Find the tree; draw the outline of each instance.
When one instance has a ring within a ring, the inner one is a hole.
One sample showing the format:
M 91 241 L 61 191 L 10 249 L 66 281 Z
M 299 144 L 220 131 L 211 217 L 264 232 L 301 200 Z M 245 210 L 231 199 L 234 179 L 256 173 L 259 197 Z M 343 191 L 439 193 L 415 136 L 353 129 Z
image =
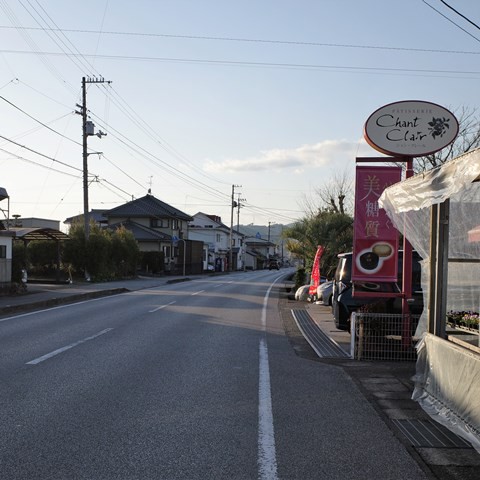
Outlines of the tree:
M 64 261 L 70 264 L 77 274 L 84 274 L 86 269 L 93 281 L 98 281 L 134 275 L 140 255 L 138 245 L 132 233 L 122 227 L 114 231 L 103 229 L 96 225 L 91 225 L 88 242 L 85 241 L 84 228 L 83 224 L 74 224 L 70 229 L 69 235 L 70 239 L 65 245 L 63 257 Z
M 335 213 L 346 214 L 353 211 L 353 184 L 351 174 L 350 175 L 351 170 L 344 170 L 342 173 L 338 172 L 334 174 L 333 178 L 328 182 L 315 190 L 316 193 L 323 204 L 325 209 L 329 210 Z
M 353 220 L 351 216 L 346 214 L 325 209 L 320 211 L 314 216 L 308 215 L 288 228 L 284 230 L 284 237 L 287 238 L 286 244 L 286 248 L 296 257 L 304 260 L 307 270 L 311 269 L 318 245 L 322 245 L 325 249 L 321 260 L 321 271 L 328 276 L 332 275 L 336 267 L 338 253 L 352 250 L 353 236 Z
M 135 275 L 137 265 L 140 259 L 140 253 L 138 245 L 132 232 L 121 226 L 114 231 L 111 240 L 111 256 L 112 264 L 115 270 L 115 276 L 125 277 Z

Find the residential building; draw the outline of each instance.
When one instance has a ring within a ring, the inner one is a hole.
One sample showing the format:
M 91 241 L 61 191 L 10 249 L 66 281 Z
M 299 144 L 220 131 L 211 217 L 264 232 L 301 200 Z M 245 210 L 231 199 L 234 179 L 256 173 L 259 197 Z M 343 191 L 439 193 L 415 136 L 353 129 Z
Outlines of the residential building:
M 258 235 L 254 237 L 246 237 L 245 240 L 246 249 L 245 264 L 246 269 L 256 270 L 260 269 L 267 268 L 269 259 L 277 258 L 278 257 L 276 244 L 263 239 Z
M 224 271 L 229 271 L 230 253 L 229 242 L 232 234 L 232 270 L 244 270 L 245 245 L 243 241 L 244 235 L 235 230 L 231 230 L 228 226 L 224 224 L 219 216 L 198 212 L 189 223 L 188 228 L 188 238 L 194 240 L 200 241 L 204 243 L 203 258 L 203 266 L 204 270 Z
M 145 252 L 152 251 L 163 252 L 166 272 L 200 273 L 202 269 L 202 245 L 197 242 L 192 242 L 187 238 L 188 222 L 192 220 L 191 216 L 160 200 L 150 194 L 132 201 L 102 213 L 107 219 L 109 229 L 122 225 L 132 232 L 138 243 L 140 251 Z
M 92 209 L 88 214 L 89 223 L 93 222 L 99 226 L 106 226 L 108 222 L 104 215 L 105 209 Z M 69 226 L 69 227 L 74 224 L 78 223 L 84 225 L 84 214 L 80 214 L 75 216 L 67 218 L 63 223 Z

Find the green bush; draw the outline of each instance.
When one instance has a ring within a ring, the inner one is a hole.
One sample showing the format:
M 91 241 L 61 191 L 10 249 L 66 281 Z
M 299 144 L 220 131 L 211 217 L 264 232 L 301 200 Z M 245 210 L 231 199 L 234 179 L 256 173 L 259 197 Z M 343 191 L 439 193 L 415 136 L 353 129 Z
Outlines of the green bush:
M 295 288 L 296 291 L 300 286 L 305 285 L 306 279 L 306 271 L 304 267 L 300 267 L 302 268 L 298 268 L 294 276 Z
M 138 245 L 132 233 L 122 226 L 115 231 L 104 229 L 92 224 L 88 241 L 85 242 L 84 226 L 80 224 L 74 224 L 69 231 L 70 240 L 65 243 L 63 255 L 63 260 L 76 275 L 85 275 L 85 268 L 92 281 L 103 281 L 118 278 L 124 278 L 135 274 L 140 255 Z

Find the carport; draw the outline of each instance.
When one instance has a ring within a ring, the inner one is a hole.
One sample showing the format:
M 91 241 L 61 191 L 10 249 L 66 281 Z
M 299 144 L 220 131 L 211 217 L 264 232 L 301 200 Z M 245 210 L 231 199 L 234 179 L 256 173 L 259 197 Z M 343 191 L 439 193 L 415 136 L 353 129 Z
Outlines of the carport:
M 57 248 L 57 265 L 56 280 L 60 281 L 60 271 L 58 267 L 61 261 L 60 248 L 61 241 L 69 240 L 70 236 L 59 230 L 51 228 L 35 228 L 11 227 L 8 231 L 13 238 L 13 240 L 23 241 L 25 248 L 30 241 L 41 240 L 53 241 L 56 242 Z

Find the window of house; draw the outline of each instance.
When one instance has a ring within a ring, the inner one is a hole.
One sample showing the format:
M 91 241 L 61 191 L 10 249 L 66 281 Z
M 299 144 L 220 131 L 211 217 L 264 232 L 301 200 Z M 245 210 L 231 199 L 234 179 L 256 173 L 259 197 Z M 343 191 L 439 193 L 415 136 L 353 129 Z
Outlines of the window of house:
M 216 234 L 216 242 L 219 243 L 221 242 L 221 236 L 220 234 Z
M 172 219 L 172 229 L 179 229 L 179 220 L 177 219 Z
M 163 249 L 165 259 L 170 258 L 174 258 L 172 257 L 171 256 L 171 247 L 169 246 L 164 246 Z
M 153 228 L 168 228 L 169 224 L 169 223 L 168 219 L 152 218 L 150 220 L 150 227 Z
M 4 259 L 6 258 L 7 248 L 5 245 L 0 245 L 0 258 Z

